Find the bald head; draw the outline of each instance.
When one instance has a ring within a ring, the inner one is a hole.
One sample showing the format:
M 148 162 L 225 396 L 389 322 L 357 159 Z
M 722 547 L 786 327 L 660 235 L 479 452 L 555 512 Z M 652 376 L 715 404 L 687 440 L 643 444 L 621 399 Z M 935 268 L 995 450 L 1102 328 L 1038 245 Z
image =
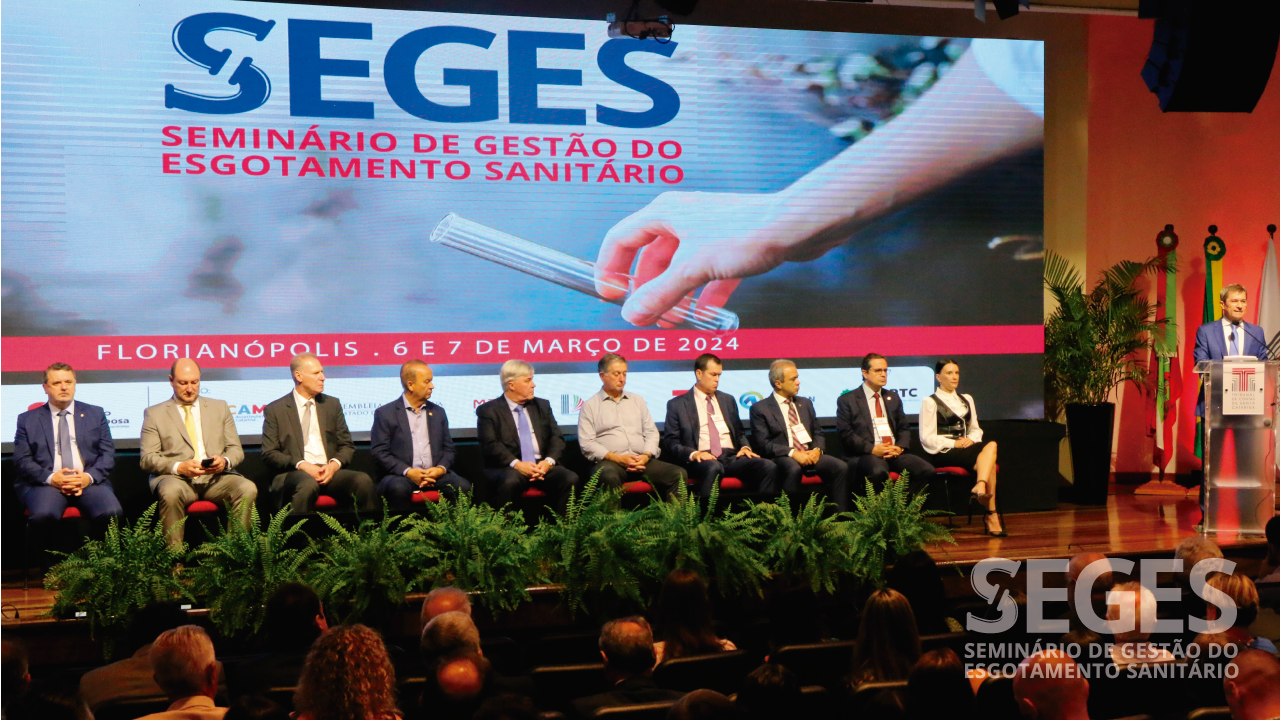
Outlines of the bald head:
M 437 672 L 437 682 L 441 692 L 446 697 L 454 701 L 463 701 L 477 697 L 482 692 L 484 681 L 484 675 L 482 665 L 478 656 L 469 655 L 442 663 Z
M 421 621 L 424 626 L 437 616 L 447 612 L 461 612 L 469 616 L 471 615 L 471 605 L 468 595 L 462 590 L 452 587 L 442 587 L 434 589 L 428 593 L 424 600 L 421 613 Z
M 478 631 L 470 616 L 458 611 L 452 611 L 438 615 L 425 625 L 420 640 L 420 650 L 425 661 L 431 662 L 436 658 L 454 654 L 460 651 L 480 652 L 480 639 Z
M 1021 661 L 1013 681 L 1014 694 L 1023 716 L 1037 720 L 1087 720 L 1087 705 L 1089 686 L 1078 664 L 1062 651 L 1054 650 L 1035 654 Z
M 179 403 L 185 405 L 190 405 L 198 399 L 200 392 L 200 368 L 196 362 L 188 358 L 184 358 L 175 361 L 171 367 L 169 375 L 169 380 L 175 396 Z
M 1073 556 L 1070 560 L 1068 570 L 1068 579 L 1070 583 L 1074 584 L 1078 579 L 1085 568 L 1095 562 L 1102 561 L 1108 561 L 1104 568 L 1107 573 L 1111 572 L 1110 564 L 1106 555 L 1098 552 L 1085 552 Z M 1110 586 L 1110 582 L 1105 585 Z
M 1263 650 L 1246 650 L 1238 654 L 1227 669 L 1224 689 L 1233 720 L 1266 720 L 1270 718 L 1280 717 L 1280 662 Z

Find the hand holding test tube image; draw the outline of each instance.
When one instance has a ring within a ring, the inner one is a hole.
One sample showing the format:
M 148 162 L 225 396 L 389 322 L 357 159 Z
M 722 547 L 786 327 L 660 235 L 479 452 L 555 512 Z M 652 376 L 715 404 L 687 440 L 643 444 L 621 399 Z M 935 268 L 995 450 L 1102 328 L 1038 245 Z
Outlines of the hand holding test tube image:
M 458 250 L 599 299 L 622 305 L 634 289 L 630 276 L 612 272 L 609 287 L 616 291 L 617 297 L 606 297 L 597 290 L 596 269 L 593 263 L 450 213 L 440 221 L 430 235 L 430 241 Z M 703 305 L 687 296 L 658 318 L 674 326 L 717 332 L 734 332 L 740 327 L 738 315 L 719 307 Z

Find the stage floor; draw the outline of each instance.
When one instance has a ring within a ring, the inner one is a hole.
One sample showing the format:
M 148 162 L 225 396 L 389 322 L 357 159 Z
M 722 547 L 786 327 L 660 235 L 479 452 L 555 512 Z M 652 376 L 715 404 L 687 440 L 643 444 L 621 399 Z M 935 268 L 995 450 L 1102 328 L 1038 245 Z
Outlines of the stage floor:
M 1138 556 L 1171 553 L 1180 541 L 1192 533 L 1192 525 L 1199 520 L 1200 515 L 1195 496 L 1187 498 L 1118 494 L 1109 496 L 1106 507 L 1062 504 L 1054 511 L 1008 514 L 1004 518 L 1009 537 L 995 538 L 983 535 L 980 517 L 975 515 L 970 526 L 963 515 L 954 519 L 953 535 L 958 544 L 928 547 L 938 564 L 968 566 L 988 557 L 1000 557 L 1014 560 L 1069 557 L 1082 551 L 1095 551 L 1110 555 Z M 31 591 L 22 591 L 20 582 L 10 581 L 0 591 L 0 600 L 3 604 L 3 625 L 43 621 L 40 617 L 52 604 L 52 594 L 33 583 Z M 1246 565 L 1256 564 L 1266 546 L 1263 538 L 1220 534 L 1213 539 L 1232 557 Z M 15 608 L 21 620 L 13 620 Z

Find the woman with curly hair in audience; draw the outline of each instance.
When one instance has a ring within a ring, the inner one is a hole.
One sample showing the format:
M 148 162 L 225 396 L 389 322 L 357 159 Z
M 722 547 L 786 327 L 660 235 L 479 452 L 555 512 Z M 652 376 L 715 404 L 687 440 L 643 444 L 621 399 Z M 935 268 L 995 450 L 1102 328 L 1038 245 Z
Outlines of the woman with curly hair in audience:
M 858 636 L 852 659 L 852 671 L 848 678 L 848 689 L 853 690 L 863 683 L 907 680 L 912 668 L 921 657 L 920 643 L 916 623 L 908 599 L 893 589 L 880 589 L 871 594 L 867 601 L 862 614 Z
M 719 638 L 715 631 L 712 618 L 712 609 L 705 582 L 696 572 L 681 567 L 671 572 L 664 582 L 656 609 L 654 650 L 657 665 L 667 659 L 706 654 L 738 649 L 731 641 Z
M 399 720 L 395 698 L 395 673 L 382 640 L 378 633 L 366 626 L 357 624 L 337 627 L 322 635 L 314 642 L 307 657 L 294 698 L 297 720 Z

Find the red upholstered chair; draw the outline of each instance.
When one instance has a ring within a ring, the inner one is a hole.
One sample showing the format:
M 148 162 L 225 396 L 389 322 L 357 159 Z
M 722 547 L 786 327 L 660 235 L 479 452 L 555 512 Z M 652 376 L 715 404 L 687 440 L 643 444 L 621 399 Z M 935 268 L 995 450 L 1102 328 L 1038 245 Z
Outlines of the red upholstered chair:
M 322 494 L 317 497 L 315 505 L 315 509 L 318 511 L 325 510 L 331 510 L 339 505 L 338 504 L 337 500 L 331 496 Z
M 187 506 L 186 510 L 188 517 L 198 516 L 197 517 L 214 515 L 218 512 L 219 508 L 215 503 L 205 500 L 198 500 Z
M 650 493 L 654 490 L 651 485 L 644 481 L 634 481 L 623 484 L 623 490 L 625 494 L 634 495 L 645 495 Z
M 947 481 L 953 478 L 973 478 L 973 473 L 964 467 L 948 466 L 935 469 L 935 473 L 942 482 L 947 504 L 947 510 L 950 511 L 952 506 L 951 502 L 950 485 Z M 973 508 L 972 500 L 966 502 L 969 510 L 968 524 L 972 524 Z M 948 515 L 947 520 L 948 526 L 953 526 L 952 517 Z M 993 468 L 993 473 L 998 473 L 999 466 L 997 463 Z
M 23 591 L 29 590 L 29 556 L 30 550 L 29 523 L 24 528 L 23 561 Z M 79 520 L 82 516 L 79 509 L 73 506 L 67 506 L 61 517 L 62 521 L 71 520 Z M 30 516 L 30 512 L 24 509 L 24 520 Z
M 544 498 L 548 495 L 540 489 L 533 487 L 529 487 L 522 493 L 522 497 L 528 499 L 537 499 Z
M 434 503 L 440 501 L 440 492 L 433 490 L 426 491 L 416 491 L 411 494 L 411 502 L 416 504 Z

